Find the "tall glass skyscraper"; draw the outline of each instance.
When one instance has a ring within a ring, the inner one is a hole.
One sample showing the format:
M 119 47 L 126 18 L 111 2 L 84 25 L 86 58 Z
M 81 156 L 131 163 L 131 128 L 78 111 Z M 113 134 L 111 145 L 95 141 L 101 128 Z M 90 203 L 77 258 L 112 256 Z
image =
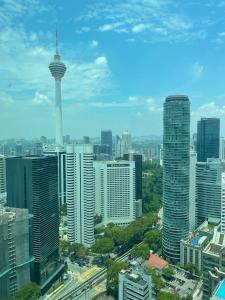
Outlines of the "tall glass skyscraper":
M 109 154 L 112 155 L 112 131 L 110 130 L 102 130 L 101 133 L 101 145 L 108 145 L 109 147 Z
M 220 119 L 216 118 L 201 118 L 197 125 L 197 161 L 202 162 L 206 162 L 208 158 L 219 158 L 220 140 Z
M 176 96 L 168 96 L 165 101 L 164 106 L 164 121 L 163 148 L 164 161 L 163 186 L 163 236 L 162 240 L 163 250 L 163 255 L 170 261 L 175 263 L 179 261 L 180 255 L 180 240 L 186 237 L 189 231 L 189 162 L 190 140 L 190 104 L 188 96 Z

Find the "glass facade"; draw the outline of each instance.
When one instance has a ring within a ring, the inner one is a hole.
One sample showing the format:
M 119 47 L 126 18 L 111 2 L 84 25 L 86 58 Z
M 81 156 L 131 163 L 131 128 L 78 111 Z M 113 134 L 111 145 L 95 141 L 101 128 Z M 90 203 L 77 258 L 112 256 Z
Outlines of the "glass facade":
M 189 230 L 189 160 L 190 138 L 190 103 L 187 96 L 170 96 L 166 98 L 164 105 L 164 130 L 163 139 L 164 159 L 163 182 L 163 237 L 162 241 L 163 245 L 163 255 L 170 261 L 175 263 L 179 261 L 180 257 L 180 240 L 187 237 Z
M 200 162 L 206 162 L 208 157 L 209 158 L 219 158 L 219 154 L 220 134 L 220 119 L 216 118 L 202 118 L 200 119 L 202 120 L 198 121 L 197 130 L 197 160 Z

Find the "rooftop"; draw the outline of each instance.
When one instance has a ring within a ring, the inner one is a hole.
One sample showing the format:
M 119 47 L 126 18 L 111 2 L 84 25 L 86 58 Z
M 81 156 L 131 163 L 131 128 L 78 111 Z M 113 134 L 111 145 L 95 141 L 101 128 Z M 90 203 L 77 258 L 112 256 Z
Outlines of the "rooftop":
M 147 267 L 151 267 L 155 268 L 159 270 L 161 270 L 168 265 L 168 262 L 165 260 L 156 255 L 152 254 L 151 254 L 147 262 L 146 263 Z
M 176 100 L 183 101 L 189 101 L 189 100 L 188 96 L 184 95 L 171 95 L 167 97 L 166 98 L 166 102 L 171 101 L 178 101 Z

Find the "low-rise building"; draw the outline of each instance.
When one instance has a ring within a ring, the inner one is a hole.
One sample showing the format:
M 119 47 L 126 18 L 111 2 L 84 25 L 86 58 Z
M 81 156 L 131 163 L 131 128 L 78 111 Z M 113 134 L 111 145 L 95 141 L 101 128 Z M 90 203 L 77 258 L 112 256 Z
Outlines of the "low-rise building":
M 162 271 L 167 265 L 168 267 L 168 262 L 165 260 L 156 255 L 152 254 L 151 254 L 147 262 L 146 263 L 146 267 L 149 268 L 153 268 L 158 271 Z
M 213 239 L 209 243 L 203 251 L 202 259 L 203 283 L 203 300 L 208 300 L 212 295 L 216 287 L 221 280 L 225 278 L 225 234 L 220 231 L 220 227 L 216 227 L 214 231 Z
M 219 224 L 215 220 L 211 219 L 208 221 L 203 222 L 200 226 L 185 239 L 181 240 L 180 247 L 180 263 L 181 267 L 185 267 L 186 265 L 190 264 L 194 265 L 197 269 L 198 271 L 202 271 L 202 252 L 203 250 L 212 238 L 213 237 L 214 227 Z
M 151 293 L 152 291 L 151 276 L 146 274 L 143 272 L 135 270 L 129 271 L 131 270 L 121 270 L 119 274 L 119 300 L 151 300 L 152 298 Z

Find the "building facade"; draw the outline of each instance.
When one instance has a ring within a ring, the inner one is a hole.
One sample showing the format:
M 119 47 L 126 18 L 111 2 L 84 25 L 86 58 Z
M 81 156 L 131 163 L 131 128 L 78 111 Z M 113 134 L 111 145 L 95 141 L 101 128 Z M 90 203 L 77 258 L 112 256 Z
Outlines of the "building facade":
M 4 205 L 6 202 L 6 174 L 5 157 L 2 155 L 0 155 L 0 205 Z
M 225 233 L 225 172 L 222 173 L 221 184 L 221 232 Z
M 164 105 L 164 115 L 163 156 L 164 156 L 163 163 L 164 168 L 163 173 L 163 233 L 162 238 L 163 254 L 166 259 L 172 262 L 178 262 L 180 259 L 180 240 L 186 238 L 189 232 L 189 186 L 190 152 L 190 103 L 187 96 L 170 96 L 166 98 Z
M 150 275 L 148 275 L 142 272 L 133 271 L 121 270 L 119 274 L 119 300 L 151 300 L 152 298 L 152 286 L 151 279 Z
M 72 145 L 67 145 L 66 154 L 66 173 L 67 195 L 68 238 L 71 243 L 80 243 L 88 247 L 92 246 L 94 242 L 94 207 L 95 209 L 94 200 L 94 180 L 93 157 L 93 147 L 90 145 Z
M 142 154 L 135 153 L 133 152 L 129 152 L 128 154 L 124 154 L 124 160 L 130 161 L 134 161 L 135 163 L 135 183 L 136 199 L 142 199 Z
M 216 287 L 221 280 L 225 278 L 225 234 L 220 232 L 220 227 L 214 228 L 214 233 L 213 238 L 203 251 L 203 261 L 202 265 L 203 271 L 203 300 L 208 300 L 212 295 Z
M 191 149 L 190 154 L 190 174 L 189 197 L 189 229 L 191 232 L 195 230 L 196 226 L 196 184 L 196 171 L 197 155 L 195 151 Z
M 208 158 L 219 158 L 220 142 L 220 119 L 216 118 L 201 118 L 201 119 L 197 124 L 197 161 L 200 162 L 206 162 Z
M 17 157 L 7 158 L 6 162 L 7 186 L 7 205 L 11 207 L 24 208 L 28 209 L 29 213 L 33 215 L 32 224 L 30 232 L 30 254 L 35 257 L 34 265 L 31 271 L 31 279 L 37 283 L 44 292 L 60 277 L 64 267 L 59 260 L 59 220 L 58 197 L 58 178 L 57 157 L 43 157 L 28 156 L 26 157 Z
M 46 156 L 56 156 L 58 160 L 58 201 L 59 205 L 64 205 L 62 204 L 66 203 L 66 151 L 64 146 L 58 146 L 54 144 L 48 144 L 43 146 L 43 155 Z
M 94 162 L 95 178 L 95 213 L 102 216 L 102 223 L 105 225 L 112 223 L 120 225 L 127 225 L 135 220 L 136 214 L 135 175 L 135 162 L 131 161 L 106 161 L 98 162 Z
M 196 225 L 199 226 L 203 222 L 209 218 L 214 218 L 221 219 L 221 187 L 222 165 L 220 159 L 208 159 L 207 162 L 198 162 L 196 165 Z
M 19 290 L 23 287 L 30 282 L 30 265 L 34 259 L 29 253 L 29 220 L 31 216 L 28 214 L 28 210 L 24 209 L 5 207 L 0 209 L 0 247 L 1 251 L 0 260 L 0 298 L 6 299 L 12 296 Z
M 110 130 L 102 130 L 101 133 L 101 145 L 108 145 L 109 147 L 109 155 L 112 156 L 112 148 L 113 144 L 112 139 L 112 131 Z

